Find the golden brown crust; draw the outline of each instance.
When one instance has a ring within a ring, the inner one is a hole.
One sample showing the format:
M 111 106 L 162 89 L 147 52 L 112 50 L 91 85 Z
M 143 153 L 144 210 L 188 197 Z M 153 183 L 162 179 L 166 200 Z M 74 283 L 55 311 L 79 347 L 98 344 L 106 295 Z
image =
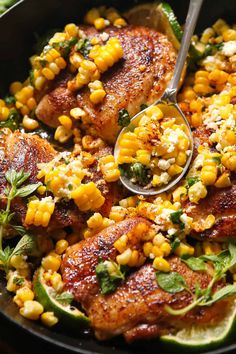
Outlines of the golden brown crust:
M 124 51 L 124 57 L 108 71 L 102 75 L 101 79 L 107 94 L 104 100 L 101 104 L 95 106 L 90 102 L 88 89 L 83 89 L 78 92 L 77 98 L 66 89 L 66 81 L 64 78 L 57 88 L 44 97 L 37 107 L 36 113 L 39 119 L 40 119 L 50 126 L 55 127 L 59 125 L 58 118 L 59 114 L 69 113 L 70 108 L 78 106 L 87 112 L 90 119 L 96 128 L 100 136 L 109 142 L 114 142 L 116 135 L 120 128 L 118 125 L 118 111 L 124 108 L 128 110 L 131 116 L 138 112 L 142 103 L 152 104 L 162 94 L 171 76 L 175 62 L 175 51 L 170 43 L 164 35 L 159 33 L 154 30 L 140 26 L 128 26 L 121 29 L 110 27 L 103 31 L 111 36 L 118 37 Z M 92 27 L 83 27 L 84 31 L 89 38 L 96 36 L 99 33 Z

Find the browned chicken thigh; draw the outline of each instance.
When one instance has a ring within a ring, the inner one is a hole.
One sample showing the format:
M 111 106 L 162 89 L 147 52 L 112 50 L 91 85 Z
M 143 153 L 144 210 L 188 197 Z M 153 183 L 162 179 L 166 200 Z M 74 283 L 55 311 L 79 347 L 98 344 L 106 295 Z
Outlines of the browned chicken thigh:
M 104 29 L 104 33 L 111 37 L 116 37 L 120 40 L 124 53 L 123 58 L 112 68 L 102 75 L 102 81 L 106 92 L 106 96 L 102 103 L 94 106 L 89 99 L 89 90 L 86 88 L 74 93 L 70 92 L 67 88 L 67 79 L 63 78 L 56 88 L 43 97 L 36 110 L 36 114 L 38 118 L 51 127 L 55 127 L 59 125 L 58 117 L 62 114 L 68 114 L 71 108 L 78 106 L 86 111 L 89 119 L 93 124 L 100 136 L 108 142 L 114 142 L 116 136 L 120 128 L 118 125 L 118 117 L 120 109 L 127 109 L 131 117 L 138 112 L 142 103 L 152 104 L 162 94 L 172 74 L 175 62 L 176 53 L 172 45 L 165 36 L 151 29 L 143 27 L 127 26 L 121 29 L 111 27 Z M 86 35 L 90 38 L 100 35 L 93 27 L 84 27 L 83 29 Z
M 144 222 L 151 226 L 145 219 L 136 217 L 125 220 L 102 231 L 97 235 L 72 246 L 67 251 L 63 259 L 62 268 L 62 275 L 67 289 L 72 292 L 76 300 L 80 302 L 91 320 L 91 324 L 95 331 L 97 338 L 104 340 L 123 333 L 128 342 L 138 339 L 159 336 L 194 323 L 211 324 L 217 321 L 222 316 L 221 307 L 223 302 L 218 302 L 213 306 L 202 309 L 197 308 L 189 312 L 183 317 L 178 317 L 168 314 L 165 309 L 165 305 L 169 305 L 176 309 L 184 307 L 190 303 L 193 297 L 186 291 L 176 294 L 171 294 L 164 291 L 158 286 L 155 275 L 155 270 L 151 264 L 146 264 L 129 276 L 117 289 L 112 295 L 101 295 L 95 272 L 96 267 L 100 259 L 105 260 L 110 259 L 114 261 L 118 253 L 113 244 L 120 236 L 128 232 L 139 223 Z M 168 258 L 172 270 L 182 275 L 190 289 L 194 290 L 196 282 L 204 289 L 212 279 L 209 272 L 194 272 L 176 257 Z

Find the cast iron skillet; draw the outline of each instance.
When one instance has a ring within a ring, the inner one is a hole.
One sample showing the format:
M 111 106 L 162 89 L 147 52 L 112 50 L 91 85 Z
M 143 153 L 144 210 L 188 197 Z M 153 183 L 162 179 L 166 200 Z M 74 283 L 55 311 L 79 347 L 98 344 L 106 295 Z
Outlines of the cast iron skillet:
M 52 28 L 59 28 L 69 22 L 74 22 L 79 23 L 82 18 L 85 11 L 94 6 L 105 4 L 116 7 L 123 10 L 136 4 L 139 1 L 115 0 L 111 1 L 101 0 L 22 0 L 0 19 L 0 94 L 3 95 L 6 91 L 9 83 L 14 80 L 18 79 L 20 80 L 26 77 L 29 69 L 28 60 L 29 56 L 35 52 L 32 50 L 35 40 L 34 32 L 41 34 Z M 74 332 L 59 328 L 50 330 L 44 327 L 40 324 L 29 321 L 19 316 L 17 308 L 13 303 L 11 299 L 11 295 L 6 291 L 4 278 L 0 278 L 0 313 L 8 319 L 18 325 L 22 328 L 42 339 L 57 345 L 63 348 L 71 350 L 78 353 L 111 354 L 129 354 L 133 353 L 138 354 L 142 354 L 147 350 L 149 354 L 164 353 L 173 353 L 173 350 L 166 348 L 157 340 L 140 343 L 129 346 L 120 338 L 107 342 L 97 342 L 91 333 L 80 334 L 78 328 Z M 235 22 L 236 14 L 236 4 L 235 0 L 205 0 L 198 24 L 198 32 L 209 26 L 220 17 L 226 18 L 229 21 Z M 185 18 L 188 0 L 169 0 L 181 22 Z M 234 342 L 226 343 L 220 348 L 214 351 L 204 353 L 224 353 L 236 350 L 236 338 Z

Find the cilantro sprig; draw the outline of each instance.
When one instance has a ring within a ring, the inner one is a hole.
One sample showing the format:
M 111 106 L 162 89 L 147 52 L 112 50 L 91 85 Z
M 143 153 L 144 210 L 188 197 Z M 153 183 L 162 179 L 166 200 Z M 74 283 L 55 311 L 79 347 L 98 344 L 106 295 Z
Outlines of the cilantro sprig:
M 116 262 L 109 260 L 110 261 L 106 260 L 107 261 L 101 261 L 96 267 L 96 274 L 99 285 L 100 285 L 101 293 L 103 295 L 109 294 L 115 291 L 121 281 L 124 280 L 125 276 L 125 271 Z
M 34 192 L 41 184 L 41 182 L 36 183 L 23 186 L 21 185 L 29 178 L 30 174 L 29 172 L 26 172 L 22 169 L 19 171 L 12 169 L 5 172 L 5 178 L 8 183 L 8 187 L 5 189 L 5 193 L 3 197 L 6 201 L 6 206 L 5 210 L 0 210 L 0 255 L 1 267 L 7 272 L 9 266 L 10 260 L 13 255 L 27 254 L 32 251 L 35 246 L 34 238 L 29 234 L 26 231 L 22 226 L 17 226 L 9 224 L 14 216 L 14 214 L 11 210 L 11 204 L 14 198 L 19 197 L 23 198 L 28 196 Z M 4 235 L 6 231 L 9 226 L 15 229 L 22 237 L 14 248 L 10 248 L 8 245 L 3 251 L 2 243 Z
M 194 271 L 206 271 L 207 267 L 206 262 L 211 262 L 214 268 L 213 274 L 211 280 L 206 288 L 201 288 L 199 284 L 195 284 L 195 291 L 193 292 L 188 286 L 184 278 L 179 273 L 173 272 L 168 273 L 158 272 L 156 274 L 157 283 L 164 291 L 171 293 L 177 293 L 186 290 L 192 295 L 192 302 L 186 307 L 179 309 L 174 309 L 169 306 L 165 306 L 165 310 L 170 314 L 180 316 L 185 314 L 197 306 L 201 306 L 202 307 L 211 305 L 218 301 L 231 296 L 236 295 L 236 284 L 230 284 L 213 293 L 214 285 L 220 280 L 226 277 L 226 275 L 230 268 L 236 264 L 236 245 L 232 244 L 229 244 L 229 249 L 221 252 L 217 255 L 203 255 L 199 257 L 191 257 L 182 260 L 188 267 Z

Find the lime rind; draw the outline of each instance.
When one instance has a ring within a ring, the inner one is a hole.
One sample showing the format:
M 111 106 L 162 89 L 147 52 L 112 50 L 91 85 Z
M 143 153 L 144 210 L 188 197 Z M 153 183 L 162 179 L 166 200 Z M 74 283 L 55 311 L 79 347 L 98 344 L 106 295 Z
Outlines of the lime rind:
M 62 325 L 81 327 L 89 326 L 89 320 L 87 316 L 75 307 L 70 305 L 64 305 L 55 299 L 56 293 L 52 287 L 47 286 L 43 278 L 44 270 L 41 266 L 36 272 L 34 279 L 34 291 L 37 299 L 43 306 L 45 311 L 52 311 L 59 320 Z
M 175 346 L 187 347 L 192 349 L 207 348 L 217 346 L 221 343 L 230 338 L 236 324 L 236 300 L 232 300 L 232 301 L 227 309 L 227 312 L 223 319 L 213 326 L 207 325 L 204 326 L 196 325 L 189 328 L 186 328 L 179 331 L 174 335 L 165 335 L 161 337 L 161 340 L 167 344 L 171 344 Z
M 174 13 L 174 12 L 169 4 L 165 2 L 162 2 L 159 6 L 159 7 L 168 20 L 171 27 L 178 41 L 181 42 L 182 36 L 183 36 L 183 32 L 181 27 Z

